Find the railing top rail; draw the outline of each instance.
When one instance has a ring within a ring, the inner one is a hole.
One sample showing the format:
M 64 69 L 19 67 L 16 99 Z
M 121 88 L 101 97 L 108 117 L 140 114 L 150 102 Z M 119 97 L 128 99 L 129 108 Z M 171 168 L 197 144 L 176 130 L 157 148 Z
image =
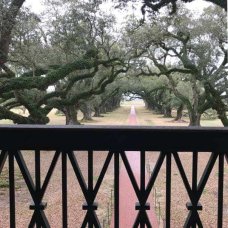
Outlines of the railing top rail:
M 90 149 L 97 150 L 146 150 L 191 151 L 195 150 L 202 151 L 228 151 L 228 128 L 202 127 L 163 127 L 135 126 L 75 126 L 45 125 L 0 125 L 0 149 L 21 149 L 62 150 L 86 150 Z
M 40 129 L 103 129 L 131 129 L 139 129 L 160 130 L 164 131 L 169 130 L 177 130 L 198 131 L 208 131 L 206 130 L 215 131 L 227 131 L 228 133 L 228 127 L 207 127 L 187 126 L 160 126 L 134 125 L 83 125 L 44 125 L 26 124 L 22 124 L 18 125 L 14 124 L 0 124 L 0 129 L 9 129 L 7 128 L 14 129 L 35 129 L 33 128 Z

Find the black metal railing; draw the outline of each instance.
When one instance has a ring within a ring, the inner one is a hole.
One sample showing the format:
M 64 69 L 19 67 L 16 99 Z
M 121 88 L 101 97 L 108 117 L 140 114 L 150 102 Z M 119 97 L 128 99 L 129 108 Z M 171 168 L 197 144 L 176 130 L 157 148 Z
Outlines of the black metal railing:
M 10 227 L 16 227 L 15 212 L 15 159 L 17 163 L 33 200 L 34 204 L 30 205 L 30 209 L 34 211 L 28 227 L 50 227 L 49 223 L 44 211 L 48 204 L 42 201 L 52 175 L 58 160 L 61 159 L 62 171 L 62 226 L 66 228 L 68 224 L 67 169 L 67 159 L 69 159 L 85 199 L 82 209 L 86 211 L 85 217 L 81 227 L 101 227 L 95 211 L 99 205 L 94 202 L 111 160 L 114 156 L 114 226 L 119 227 L 119 175 L 120 157 L 126 169 L 138 200 L 136 207 L 138 215 L 135 219 L 134 227 L 152 227 L 146 211 L 150 208 L 147 201 L 163 163 L 166 159 L 166 178 L 165 227 L 170 227 L 171 217 L 171 199 L 172 195 L 171 186 L 172 161 L 176 163 L 178 169 L 190 201 L 185 203 L 189 213 L 185 222 L 182 226 L 187 227 L 203 227 L 198 211 L 202 209 L 200 202 L 203 191 L 216 161 L 218 162 L 217 220 L 217 227 L 223 227 L 223 216 L 224 166 L 227 165 L 228 153 L 228 128 L 211 128 L 135 127 L 101 126 L 103 127 L 81 126 L 77 127 L 26 126 L 0 126 L 0 175 L 8 157 L 9 182 L 10 222 Z M 140 155 L 141 171 L 141 183 L 138 185 L 132 170 L 125 151 L 139 151 Z M 104 163 L 97 181 L 94 187 L 93 182 L 93 151 L 107 151 L 108 155 Z M 147 185 L 145 182 L 145 151 L 153 153 L 153 151 L 161 151 Z M 42 150 L 54 150 L 55 154 L 52 160 L 46 176 L 41 185 L 40 155 Z M 88 182 L 87 184 L 81 171 L 74 151 L 84 150 L 88 151 Z M 22 154 L 20 150 L 34 150 L 35 160 L 35 182 L 32 178 Z M 182 152 L 187 153 L 192 153 L 192 182 L 190 184 L 178 152 Z M 201 179 L 198 181 L 198 153 L 211 152 L 210 158 L 203 172 Z

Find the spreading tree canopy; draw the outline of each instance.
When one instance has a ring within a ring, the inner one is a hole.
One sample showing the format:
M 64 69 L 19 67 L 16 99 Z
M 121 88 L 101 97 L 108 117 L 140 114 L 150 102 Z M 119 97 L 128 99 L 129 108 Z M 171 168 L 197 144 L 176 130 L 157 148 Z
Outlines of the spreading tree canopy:
M 155 109 L 165 115 L 170 116 L 172 107 L 182 110 L 187 107 L 190 119 L 190 125 L 199 125 L 201 115 L 210 108 L 216 110 L 223 124 L 227 127 L 228 123 L 226 114 L 228 93 L 227 68 L 226 12 L 226 1 L 209 0 L 215 6 L 206 9 L 200 18 L 193 15 L 175 0 L 158 0 L 130 1 L 134 2 L 142 2 L 142 12 L 145 16 L 144 21 L 138 21 L 133 17 L 128 17 L 128 23 L 125 29 L 119 31 L 115 23 L 115 17 L 100 10 L 101 1 L 88 1 L 82 2 L 71 0 L 62 1 L 58 0 L 47 0 L 46 11 L 43 15 L 37 15 L 23 6 L 24 1 L 20 0 L 0 1 L 0 119 L 10 119 L 15 123 L 34 123 L 45 124 L 49 122 L 48 114 L 54 107 L 66 114 L 66 124 L 78 124 L 76 112 L 80 109 L 84 114 L 85 118 L 91 118 L 91 112 L 95 111 L 98 116 L 104 107 L 111 110 L 111 104 L 117 108 L 122 93 L 136 94 L 144 99 L 148 107 Z M 24 108 L 28 111 L 27 115 L 16 113 L 13 108 Z M 153 13 L 166 6 L 169 8 L 169 12 Z M 131 0 L 120 0 L 116 2 L 125 4 Z M 154 76 L 148 80 L 143 77 Z M 187 0 L 181 2 L 192 2 Z

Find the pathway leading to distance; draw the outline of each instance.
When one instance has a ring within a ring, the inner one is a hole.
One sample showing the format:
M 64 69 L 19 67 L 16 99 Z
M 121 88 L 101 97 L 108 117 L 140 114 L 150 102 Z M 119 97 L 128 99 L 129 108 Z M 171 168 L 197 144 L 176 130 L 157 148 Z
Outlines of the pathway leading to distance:
M 120 170 L 120 180 L 119 187 L 120 185 L 119 196 L 119 220 L 120 228 L 129 228 L 133 227 L 133 225 L 139 211 L 135 211 L 135 203 L 139 201 L 138 200 L 135 193 L 128 175 L 125 167 L 122 162 Z M 127 152 L 127 157 L 138 184 L 140 187 L 140 153 L 138 152 L 129 152 L 131 151 Z M 153 209 L 154 208 L 152 198 L 153 197 L 149 197 L 148 201 L 150 204 L 150 210 L 147 211 L 148 216 L 150 220 L 150 222 L 153 228 L 155 228 L 159 227 L 158 224 L 157 220 L 156 215 Z M 130 125 L 136 125 L 137 121 L 136 114 L 134 106 L 132 106 L 131 109 L 130 113 L 129 120 L 128 119 Z M 111 227 L 114 228 L 114 212 L 112 218 L 112 223 Z

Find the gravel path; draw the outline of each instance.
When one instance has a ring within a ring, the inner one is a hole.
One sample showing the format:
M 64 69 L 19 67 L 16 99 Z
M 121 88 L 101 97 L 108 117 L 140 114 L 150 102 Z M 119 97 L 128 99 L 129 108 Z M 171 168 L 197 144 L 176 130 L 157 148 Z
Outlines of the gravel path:
M 120 185 L 119 194 L 119 227 L 122 228 L 133 227 L 133 225 L 138 214 L 138 211 L 135 210 L 135 203 L 138 202 L 136 195 L 126 169 L 122 162 L 121 161 L 120 176 L 120 180 L 119 187 Z M 130 151 L 126 153 L 126 154 L 132 170 L 136 179 L 138 186 L 140 186 L 140 155 L 139 151 Z M 151 196 L 148 200 L 148 201 L 149 202 L 151 207 L 149 211 L 147 211 L 148 217 L 151 223 L 152 227 L 156 228 L 158 225 L 157 219 L 155 213 L 153 209 L 153 201 Z M 135 109 L 132 105 L 129 117 L 128 122 L 131 125 L 136 125 L 137 123 L 137 119 Z M 111 227 L 114 227 L 114 216 L 113 214 Z

